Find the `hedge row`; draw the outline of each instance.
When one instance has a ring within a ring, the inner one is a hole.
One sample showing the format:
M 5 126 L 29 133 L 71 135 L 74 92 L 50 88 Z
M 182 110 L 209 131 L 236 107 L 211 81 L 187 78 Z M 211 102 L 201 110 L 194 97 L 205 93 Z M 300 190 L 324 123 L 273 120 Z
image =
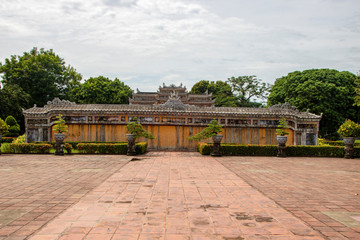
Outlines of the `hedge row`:
M 16 138 L 14 137 L 2 137 L 0 141 L 0 143 L 10 143 Z
M 344 141 L 342 140 L 334 141 L 324 140 L 323 143 L 326 144 L 333 146 L 345 146 Z M 360 148 L 360 143 L 357 139 L 354 144 L 354 146 L 359 146 Z
M 277 145 L 251 145 L 229 144 L 221 144 L 221 151 L 220 149 L 222 155 L 237 156 L 276 156 L 278 151 Z M 305 156 L 328 157 L 344 157 L 344 147 L 340 146 L 286 146 L 286 152 L 287 156 Z M 197 146 L 198 151 L 203 155 L 209 155 L 212 151 L 213 145 L 206 143 L 199 143 Z M 354 147 L 354 157 L 360 157 L 360 147 Z
M 105 154 L 126 154 L 127 152 L 127 143 L 81 143 L 77 144 L 77 149 L 82 153 L 92 154 L 96 153 Z M 146 151 L 147 147 L 147 143 L 145 142 L 138 142 L 140 143 L 136 143 L 136 147 L 135 149 L 137 154 L 144 154 Z
M 104 154 L 127 154 L 127 143 L 79 143 L 76 148 L 82 153 L 93 154 L 97 153 Z M 9 143 L 5 143 L 2 147 L 3 153 L 50 153 L 50 150 L 54 148 L 53 144 L 43 143 L 25 143 L 21 144 Z M 135 149 L 137 154 L 144 154 L 147 149 L 147 142 L 140 142 L 136 143 L 136 147 Z M 64 149 L 69 153 L 71 153 L 71 145 L 69 143 L 65 143 Z
M 111 142 L 95 141 L 83 141 L 85 142 L 77 141 L 65 141 L 65 143 L 69 143 L 72 147 L 73 149 L 77 149 L 77 145 L 80 143 L 91 143 L 108 144 L 115 144 L 124 143 L 128 144 L 125 142 Z M 38 143 L 44 143 L 53 145 L 55 147 L 56 142 L 54 141 L 50 141 L 46 142 L 33 142 L 37 144 Z
M 53 148 L 52 145 L 48 144 L 37 144 L 29 143 L 19 144 L 11 143 L 10 146 L 10 152 L 13 153 L 26 153 L 24 154 L 31 153 L 35 153 L 40 154 L 49 153 L 51 148 Z

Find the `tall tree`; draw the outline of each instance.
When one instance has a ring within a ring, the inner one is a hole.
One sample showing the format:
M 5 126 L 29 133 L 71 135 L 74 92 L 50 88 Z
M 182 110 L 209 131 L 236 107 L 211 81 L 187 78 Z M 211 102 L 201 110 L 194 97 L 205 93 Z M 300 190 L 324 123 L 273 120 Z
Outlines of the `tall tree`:
M 2 81 L 4 85 L 19 85 L 24 91 L 30 95 L 30 104 L 36 104 L 43 107 L 46 103 L 56 97 L 62 98 L 66 98 L 69 91 L 72 87 L 78 85 L 82 77 L 74 68 L 68 65 L 65 65 L 65 61 L 53 52 L 53 50 L 48 50 L 33 48 L 29 53 L 25 52 L 22 56 L 16 56 L 14 55 L 9 58 L 6 58 L 4 63 L 0 63 L 0 73 L 2 73 Z
M 225 82 L 221 81 L 210 81 L 202 80 L 193 85 L 193 86 L 190 92 L 191 93 L 202 94 L 208 91 L 208 93 L 212 93 L 213 94 L 213 98 L 215 98 L 215 106 L 230 107 L 235 107 L 239 104 L 236 98 L 233 94 L 230 85 Z
M 356 75 L 352 73 L 345 71 L 340 72 L 336 70 L 326 69 L 311 69 L 302 72 L 298 71 L 290 73 L 287 76 L 277 79 L 271 91 L 268 101 L 268 105 L 287 102 L 295 106 L 302 111 L 306 111 L 307 109 L 316 114 L 324 113 L 320 125 L 320 136 L 328 138 L 335 138 L 338 136 L 336 132 L 338 128 L 347 118 L 356 121 L 360 121 L 360 108 L 354 105 L 355 90 L 354 90 Z
M 268 95 L 271 88 L 270 84 L 264 83 L 259 79 L 255 76 L 240 76 L 238 77 L 234 77 L 228 78 L 227 83 L 232 87 L 232 91 L 234 92 L 236 97 L 237 97 L 239 102 L 239 106 L 246 107 L 254 107 L 261 106 L 261 103 L 254 102 L 254 100 L 259 99 L 266 99 Z
M 78 103 L 97 104 L 129 104 L 129 98 L 132 94 L 131 88 L 120 81 L 116 77 L 114 80 L 101 76 L 93 78 L 90 78 L 84 82 L 84 83 L 73 88 L 69 94 L 70 100 L 74 101 Z

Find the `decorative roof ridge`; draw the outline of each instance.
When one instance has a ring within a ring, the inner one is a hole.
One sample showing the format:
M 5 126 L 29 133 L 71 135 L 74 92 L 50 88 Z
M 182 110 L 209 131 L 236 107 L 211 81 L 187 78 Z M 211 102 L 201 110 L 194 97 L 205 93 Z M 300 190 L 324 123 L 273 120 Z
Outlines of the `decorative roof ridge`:
M 58 106 L 71 105 L 76 105 L 76 103 L 66 100 L 60 100 L 59 98 L 55 98 L 51 101 L 49 101 L 46 103 L 48 104 L 43 107 L 46 108 L 50 108 L 54 106 Z
M 269 107 L 270 110 L 272 110 L 285 109 L 297 112 L 299 112 L 299 111 L 296 106 L 294 106 L 290 104 L 287 102 L 284 103 L 275 104 L 275 105 Z

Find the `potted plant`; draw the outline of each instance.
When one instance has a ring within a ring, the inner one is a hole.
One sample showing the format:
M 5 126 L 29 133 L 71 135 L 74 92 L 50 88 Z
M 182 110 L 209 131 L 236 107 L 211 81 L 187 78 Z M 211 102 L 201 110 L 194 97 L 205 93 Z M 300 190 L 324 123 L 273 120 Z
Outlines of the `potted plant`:
M 344 157 L 347 158 L 352 158 L 353 156 L 353 149 L 355 138 L 356 136 L 357 138 L 360 134 L 360 125 L 348 119 L 339 127 L 339 128 L 337 132 L 343 138 L 345 145 L 345 153 Z
M 142 126 L 137 120 L 137 118 L 133 118 L 133 120 L 129 123 L 126 126 L 128 134 L 126 134 L 126 136 L 128 143 L 128 148 L 127 155 L 132 156 L 136 155 L 135 147 L 135 143 L 137 138 L 142 137 L 149 139 L 155 139 L 151 132 L 146 131 Z
M 0 118 L 0 154 L 1 152 L 1 143 L 2 135 L 7 132 L 9 127 L 5 122 L 4 120 Z
M 223 137 L 223 136 L 218 134 L 223 131 L 222 126 L 221 124 L 220 126 L 216 120 L 212 120 L 208 126 L 200 132 L 195 135 L 191 137 L 189 137 L 190 140 L 199 141 L 207 139 L 211 137 L 212 137 L 214 143 L 212 156 L 221 156 L 220 151 L 220 144 Z
M 68 127 L 65 123 L 65 121 L 62 117 L 64 116 L 60 114 L 56 116 L 56 121 L 54 122 L 55 124 L 53 128 L 54 136 L 56 143 L 56 148 L 55 155 L 64 155 L 63 149 L 64 145 L 65 134 L 64 133 L 68 131 Z
M 287 136 L 289 133 L 285 130 L 290 128 L 288 126 L 285 118 L 281 118 L 283 119 L 279 120 L 279 125 L 278 125 L 276 130 L 278 146 L 278 157 L 286 157 L 285 147 L 287 140 Z

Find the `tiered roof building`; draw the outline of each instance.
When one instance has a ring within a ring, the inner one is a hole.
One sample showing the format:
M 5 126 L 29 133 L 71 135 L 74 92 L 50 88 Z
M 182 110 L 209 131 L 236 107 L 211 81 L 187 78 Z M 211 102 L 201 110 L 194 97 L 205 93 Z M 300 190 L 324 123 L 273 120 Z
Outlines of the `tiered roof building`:
M 158 105 L 163 104 L 172 96 L 170 95 L 175 95 L 179 97 L 179 99 L 182 103 L 200 107 L 215 107 L 215 99 L 212 99 L 212 94 L 207 92 L 207 91 L 203 94 L 196 94 L 188 93 L 185 86 L 181 85 L 177 86 L 173 84 L 166 86 L 164 82 L 163 86 L 159 86 L 159 90 L 156 92 L 141 92 L 138 88 L 136 93 L 133 93 L 133 97 L 128 100 L 131 105 Z

